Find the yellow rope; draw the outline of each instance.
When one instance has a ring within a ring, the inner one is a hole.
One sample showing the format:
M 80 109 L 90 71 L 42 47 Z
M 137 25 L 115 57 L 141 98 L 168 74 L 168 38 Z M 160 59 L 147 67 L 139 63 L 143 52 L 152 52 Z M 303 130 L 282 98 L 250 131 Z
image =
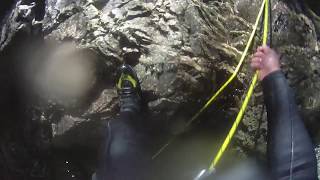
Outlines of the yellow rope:
M 242 65 L 251 46 L 256 32 L 259 24 L 259 22 L 263 13 L 264 7 L 266 0 L 263 0 L 263 2 L 260 9 L 253 28 L 253 31 L 252 31 L 244 51 L 243 52 L 239 62 L 235 70 L 231 76 L 229 78 L 221 87 L 207 102 L 191 119 L 187 122 L 184 128 L 186 129 L 189 125 L 197 119 L 201 113 L 208 108 L 211 104 L 224 90 L 234 79 L 237 75 L 240 70 Z M 156 158 L 162 151 L 166 149 L 166 147 L 170 145 L 171 141 L 172 143 L 176 137 L 175 135 L 173 138 L 172 138 L 164 145 L 153 155 L 152 159 Z
M 261 7 L 255 23 L 254 28 L 251 34 L 247 44 L 239 62 L 234 72 L 230 77 L 221 87 L 207 102 L 191 119 L 186 125 L 187 126 L 189 126 L 194 120 L 198 118 L 201 113 L 211 105 L 211 104 L 223 91 L 234 79 L 237 75 L 240 70 L 240 69 L 251 46 L 260 20 L 263 12 L 263 8 L 266 0 L 264 0 L 264 1 Z
M 240 123 L 248 104 L 254 90 L 254 88 L 257 82 L 259 72 L 257 71 L 254 75 L 253 79 L 246 96 L 238 114 L 234 123 L 222 145 L 214 159 L 211 163 L 210 168 L 209 166 L 209 171 L 213 171 L 229 144 L 236 130 Z M 267 45 L 268 34 L 269 22 L 269 0 L 264 0 L 263 4 L 265 8 L 264 12 L 264 26 L 263 41 L 263 45 Z

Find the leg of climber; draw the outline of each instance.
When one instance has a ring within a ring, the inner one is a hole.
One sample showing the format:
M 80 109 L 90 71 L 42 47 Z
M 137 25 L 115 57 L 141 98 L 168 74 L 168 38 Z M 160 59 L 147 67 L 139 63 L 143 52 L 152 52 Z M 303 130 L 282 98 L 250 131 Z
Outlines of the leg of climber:
M 120 69 L 120 76 L 117 84 L 117 88 L 120 100 L 120 114 L 118 118 L 109 122 L 108 125 L 108 132 L 106 144 L 104 149 L 103 158 L 94 179 L 103 180 L 109 179 L 116 180 L 143 180 L 148 172 L 147 165 L 150 165 L 148 161 L 150 157 L 146 151 L 146 137 L 142 125 L 140 117 L 141 109 L 141 91 L 138 79 L 133 69 L 128 65 L 123 65 Z
M 252 68 L 259 71 L 259 78 L 262 82 L 263 90 L 267 109 L 268 123 L 268 146 L 267 148 L 268 164 L 274 178 L 278 180 L 313 180 L 317 179 L 317 169 L 316 158 L 313 145 L 310 137 L 298 113 L 297 107 L 295 103 L 293 95 L 286 81 L 284 74 L 281 72 L 279 62 L 279 55 L 273 50 L 266 46 L 262 47 L 259 47 L 252 59 L 251 64 Z

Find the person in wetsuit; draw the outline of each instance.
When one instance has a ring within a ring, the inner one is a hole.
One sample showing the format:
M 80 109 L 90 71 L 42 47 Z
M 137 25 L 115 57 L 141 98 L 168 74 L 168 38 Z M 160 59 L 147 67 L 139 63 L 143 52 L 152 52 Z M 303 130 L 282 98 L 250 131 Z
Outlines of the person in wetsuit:
M 96 172 L 93 176 L 92 180 L 141 180 L 148 179 L 150 171 L 151 155 L 148 150 L 148 138 L 145 126 L 146 125 L 141 117 L 142 111 L 142 100 L 140 84 L 136 73 L 130 65 L 124 64 L 119 69 L 119 77 L 116 85 L 120 103 L 120 111 L 118 117 L 108 122 L 106 140 L 104 143 L 102 157 Z
M 287 83 L 285 76 L 281 71 L 279 61 L 280 57 L 276 52 L 267 46 L 263 46 L 258 48 L 251 61 L 251 66 L 253 70 L 259 70 L 259 78 L 262 84 L 268 119 L 268 128 L 267 147 L 268 173 L 253 173 L 254 175 L 245 177 L 233 176 L 240 180 L 262 179 L 285 180 L 313 180 L 317 179 L 317 167 L 316 158 L 313 145 L 310 137 L 298 112 L 292 92 Z M 142 180 L 147 179 L 148 169 L 150 165 L 151 158 L 150 154 L 146 151 L 145 142 L 146 137 L 139 116 L 141 112 L 141 91 L 138 79 L 133 69 L 128 65 L 123 65 L 120 69 L 121 75 L 117 84 L 117 87 L 120 99 L 120 114 L 118 119 L 110 121 L 108 125 L 108 137 L 106 142 L 102 160 L 97 171 L 94 176 L 94 179 L 101 180 Z M 225 176 L 215 178 L 224 180 L 235 179 Z M 207 179 L 216 179 L 209 176 Z
M 266 46 L 258 48 L 251 61 L 251 67 L 255 70 L 259 70 L 259 78 L 263 88 L 264 100 L 266 105 L 268 124 L 267 147 L 267 154 L 268 168 L 271 173 L 273 179 L 280 180 L 313 180 L 317 179 L 317 162 L 313 144 L 305 126 L 298 112 L 298 110 L 292 91 L 289 87 L 286 79 L 280 68 L 280 56 L 273 50 Z

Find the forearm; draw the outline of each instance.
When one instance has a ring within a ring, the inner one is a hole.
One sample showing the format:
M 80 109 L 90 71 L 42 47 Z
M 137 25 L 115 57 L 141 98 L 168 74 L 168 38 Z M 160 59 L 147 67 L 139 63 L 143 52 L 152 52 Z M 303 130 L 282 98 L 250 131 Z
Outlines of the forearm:
M 273 174 L 276 179 L 302 179 L 306 180 L 311 179 L 316 179 L 316 159 L 312 143 L 307 131 L 298 113 L 297 107 L 295 103 L 294 98 L 285 78 L 281 71 L 277 71 L 268 75 L 262 82 L 268 117 L 268 145 L 267 152 L 269 164 Z

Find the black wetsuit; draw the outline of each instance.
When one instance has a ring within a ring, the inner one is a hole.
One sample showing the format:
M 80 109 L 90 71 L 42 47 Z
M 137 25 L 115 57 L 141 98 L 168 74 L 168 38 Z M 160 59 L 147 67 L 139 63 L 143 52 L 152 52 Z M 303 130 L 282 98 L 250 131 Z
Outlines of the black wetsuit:
M 262 82 L 263 90 L 267 109 L 268 123 L 267 155 L 268 162 L 268 166 L 275 180 L 313 180 L 317 179 L 317 163 L 313 145 L 310 137 L 305 127 L 303 122 L 298 113 L 298 110 L 292 93 L 282 72 L 278 71 L 267 76 Z
M 219 175 L 214 178 L 209 178 L 207 179 L 227 180 L 231 180 L 235 179 L 240 180 L 317 180 L 317 163 L 313 145 L 310 137 L 306 129 L 302 120 L 299 115 L 292 91 L 288 85 L 284 75 L 280 70 L 272 73 L 263 79 L 262 84 L 265 102 L 267 110 L 268 124 L 267 147 L 267 167 L 263 168 L 255 162 L 245 163 L 229 171 L 225 174 Z
M 143 126 L 141 122 L 138 114 L 133 112 L 121 112 L 118 118 L 113 120 L 109 121 L 108 126 L 107 139 L 105 143 L 102 158 L 97 171 L 93 176 L 92 180 L 141 180 L 148 179 L 150 171 L 151 155 L 147 149 L 148 143 L 148 139 Z
M 267 149 L 268 169 L 269 173 L 261 172 L 255 172 L 250 176 L 241 177 L 240 175 L 231 176 L 239 180 L 260 180 L 264 179 L 283 180 L 313 180 L 317 179 L 317 169 L 316 158 L 313 145 L 306 129 L 298 113 L 293 95 L 282 72 L 278 71 L 272 73 L 265 78 L 262 82 L 268 117 L 268 145 Z M 115 180 L 133 180 L 138 179 L 140 180 L 147 179 L 145 175 L 148 171 L 148 166 L 150 158 L 145 150 L 142 131 L 137 128 L 130 122 L 134 122 L 136 115 L 128 114 L 120 114 L 120 121 L 111 122 L 110 128 L 111 130 L 111 135 L 107 143 L 107 147 L 105 153 L 105 158 L 97 174 L 97 180 L 104 180 L 110 179 Z M 223 176 L 211 179 L 231 180 L 230 176 Z M 249 168 L 254 167 L 249 164 Z

